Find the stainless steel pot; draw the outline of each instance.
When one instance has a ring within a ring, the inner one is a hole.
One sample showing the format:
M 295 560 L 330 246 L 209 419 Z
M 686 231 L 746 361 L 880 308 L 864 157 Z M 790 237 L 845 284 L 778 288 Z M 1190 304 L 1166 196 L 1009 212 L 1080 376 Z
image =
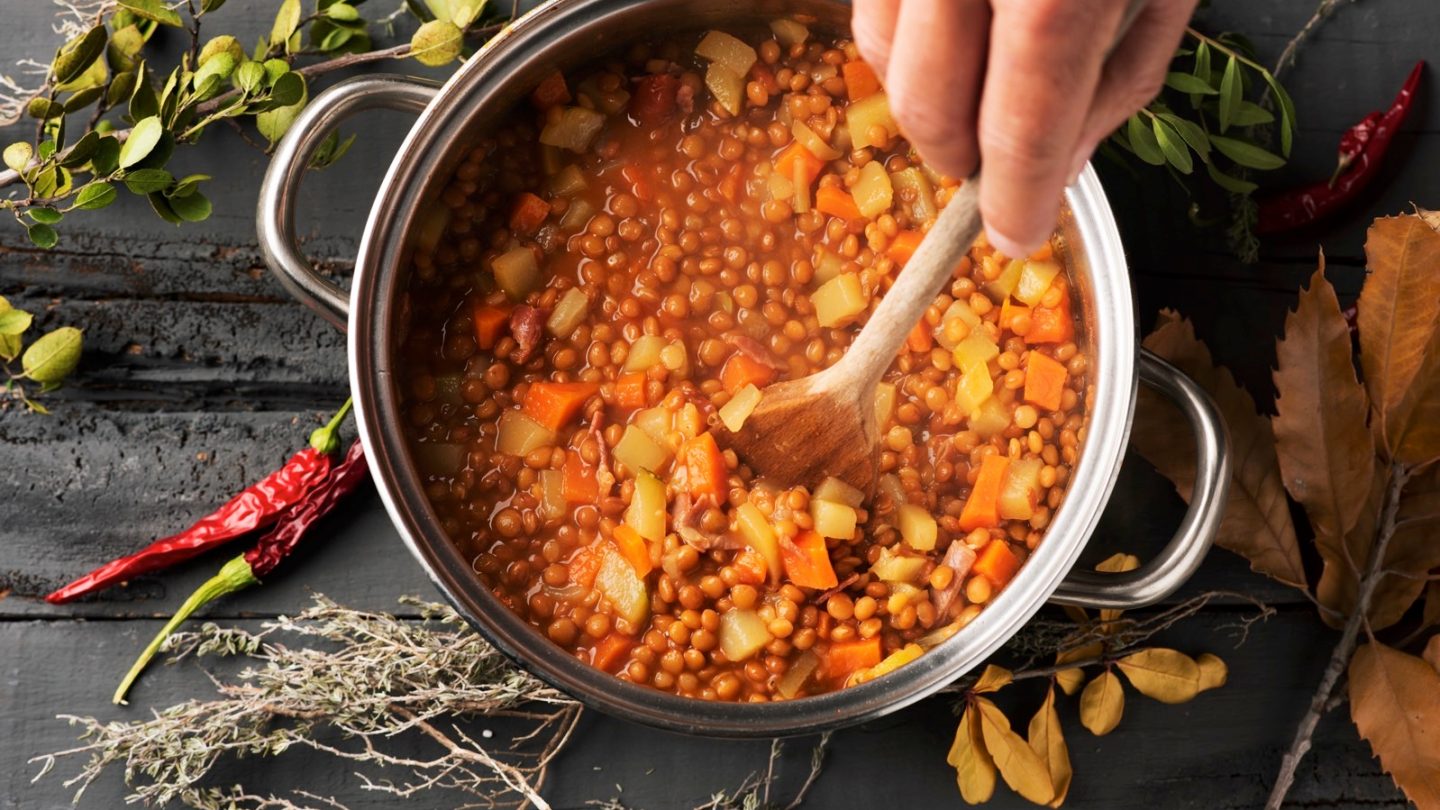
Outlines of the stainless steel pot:
M 551 0 L 490 42 L 441 87 L 395 75 L 360 78 L 337 84 L 312 100 L 280 144 L 263 184 L 258 207 L 259 239 L 270 267 L 293 294 L 349 335 L 349 371 L 359 426 L 380 494 L 403 540 L 446 597 L 489 641 L 538 676 L 601 711 L 667 729 L 722 736 L 770 736 L 819 731 L 878 717 L 928 696 L 985 660 L 1047 602 L 1126 609 L 1155 603 L 1179 587 L 1201 563 L 1218 525 L 1229 481 L 1226 430 L 1211 401 L 1193 382 L 1158 358 L 1137 350 L 1132 298 L 1120 239 L 1103 191 L 1090 167 L 1068 191 L 1060 229 L 1083 305 L 1092 362 L 1088 436 L 1068 493 L 1040 547 L 1005 590 L 963 631 L 899 671 L 860 686 L 810 698 L 759 705 L 695 701 L 630 684 L 577 661 L 495 600 L 441 528 L 427 499 L 405 438 L 395 377 L 397 301 L 405 283 L 407 236 L 421 203 L 437 194 L 468 143 L 526 94 L 552 67 L 570 68 L 633 40 L 675 30 L 751 24 L 786 13 L 805 12 L 838 31 L 848 24 L 848 7 L 829 0 Z M 1071 570 L 1101 515 L 1119 471 L 1130 428 L 1137 378 L 1177 402 L 1196 433 L 1199 464 L 1194 498 L 1177 534 L 1158 556 L 1136 571 L 1117 575 Z M 345 118 L 373 107 L 418 112 L 418 120 L 389 168 L 364 230 L 349 293 L 314 271 L 294 241 L 294 204 L 299 181 L 313 149 Z

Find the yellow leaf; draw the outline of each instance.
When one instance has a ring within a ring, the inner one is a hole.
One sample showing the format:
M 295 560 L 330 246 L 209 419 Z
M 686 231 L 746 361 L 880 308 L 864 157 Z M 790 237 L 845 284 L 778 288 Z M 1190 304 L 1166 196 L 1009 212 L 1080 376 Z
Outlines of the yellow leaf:
M 1174 704 L 1186 702 L 1193 699 L 1199 691 L 1200 672 L 1197 663 L 1189 656 L 1172 649 L 1162 648 L 1148 648 L 1129 655 L 1116 662 L 1138 692 L 1162 702 Z
M 1349 694 L 1352 718 L 1362 737 L 1368 741 L 1384 769 L 1412 802 L 1420 808 L 1440 807 L 1440 674 L 1423 660 L 1377 643 L 1361 645 L 1352 658 L 1349 669 Z
M 1076 668 L 1058 671 L 1055 675 L 1055 680 L 1062 690 L 1068 696 L 1073 696 L 1080 687 L 1084 681 L 1084 674 L 1081 669 Z
M 1424 650 L 1423 657 L 1440 675 L 1440 634 L 1431 637 Z
M 1228 668 L 1224 661 L 1214 654 L 1208 653 L 1203 653 L 1195 659 L 1199 670 L 1199 691 L 1205 691 L 1223 686 L 1228 681 Z
M 1103 651 L 1103 644 L 1099 640 L 1077 647 L 1060 651 L 1056 657 L 1056 664 L 1061 664 L 1091 659 L 1100 656 Z
M 1081 696 L 1080 715 L 1082 724 L 1096 736 L 1103 736 L 1114 730 L 1123 715 L 1124 703 L 1123 688 L 1118 677 L 1111 670 L 1107 670 L 1087 684 Z
M 1012 673 L 1008 670 L 988 663 L 985 669 L 971 690 L 976 693 L 988 693 L 997 691 L 1012 682 Z
M 983 738 L 996 767 L 1008 786 L 1023 797 L 1036 804 L 1047 804 L 1055 797 L 1055 791 L 1045 762 L 1026 741 L 1012 730 L 1008 720 L 998 707 L 988 700 L 981 698 L 974 702 L 979 711 Z
M 965 710 L 958 725 L 954 741 L 947 757 L 947 762 L 956 769 L 958 787 L 963 800 L 970 804 L 979 804 L 989 801 L 993 794 L 996 779 L 995 764 L 985 745 L 979 711 L 972 705 L 968 705 Z
M 1045 701 L 1030 722 L 1028 733 L 1029 744 L 1046 765 L 1051 779 L 1054 794 L 1050 807 L 1059 807 L 1067 796 L 1073 773 L 1063 732 L 1055 705 L 1055 693 L 1053 687 L 1047 693 Z
M 1109 573 L 1123 573 L 1137 569 L 1140 564 L 1139 559 L 1135 555 L 1123 553 L 1116 553 L 1095 566 L 1096 572 Z M 1099 612 L 1100 620 L 1105 623 L 1113 622 L 1123 614 L 1123 610 L 1111 609 L 1101 609 Z M 1114 628 L 1105 625 L 1102 630 L 1107 634 L 1112 633 Z

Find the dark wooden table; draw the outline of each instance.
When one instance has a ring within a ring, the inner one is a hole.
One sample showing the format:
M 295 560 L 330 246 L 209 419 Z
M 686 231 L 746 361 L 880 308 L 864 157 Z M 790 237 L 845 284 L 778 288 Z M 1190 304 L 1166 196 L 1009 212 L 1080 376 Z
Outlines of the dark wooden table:
M 164 578 L 145 578 L 98 601 L 55 609 L 35 597 L 94 564 L 184 524 L 283 458 L 346 392 L 344 345 L 338 333 L 289 299 L 262 266 L 254 238 L 253 204 L 266 156 L 220 130 L 178 159 L 181 169 L 212 172 L 215 217 L 177 231 L 134 200 L 64 224 L 56 250 L 34 251 L 13 226 L 0 227 L 0 293 L 52 323 L 84 326 L 87 354 L 75 382 L 49 400 L 55 415 L 46 419 L 11 409 L 0 418 L 0 808 L 67 807 L 70 795 L 54 775 L 34 785 L 29 757 L 74 743 L 58 712 L 120 718 L 211 691 L 194 666 L 153 669 L 133 693 L 131 709 L 108 705 L 115 680 L 185 594 L 217 568 L 221 558 L 206 557 Z M 1076 771 L 1070 807 L 1254 807 L 1260 804 L 1336 637 L 1298 595 L 1267 583 L 1226 552 L 1216 551 L 1181 597 L 1216 586 L 1249 592 L 1279 609 L 1237 649 L 1229 631 L 1242 607 L 1216 608 L 1167 634 L 1165 643 L 1194 652 L 1214 650 L 1231 664 L 1230 684 L 1181 707 L 1132 698 L 1119 731 L 1098 739 L 1079 728 L 1073 699 L 1061 707 Z M 1197 236 L 1175 214 L 1184 204 L 1167 184 L 1110 171 L 1106 179 L 1129 251 L 1144 326 L 1161 306 L 1178 307 L 1260 401 L 1269 402 L 1273 337 L 1323 245 L 1332 281 L 1352 297 L 1362 277 L 1364 228 L 1373 216 L 1440 202 L 1439 92 L 1433 74 L 1374 191 L 1346 217 L 1316 232 L 1266 243 L 1258 265 L 1236 263 L 1215 236 Z M 1328 175 L 1340 131 L 1391 96 L 1416 58 L 1437 58 L 1440 5 L 1430 0 L 1367 0 L 1342 6 L 1287 75 L 1301 119 L 1290 180 Z M 689 808 L 765 765 L 768 743 L 687 739 L 590 714 L 547 790 L 556 808 L 619 796 L 636 808 Z M 330 524 L 328 543 L 272 583 L 212 606 L 208 618 L 247 625 L 301 608 L 316 591 L 358 608 L 391 610 L 401 594 L 435 595 L 371 495 L 360 508 Z M 931 807 L 961 804 L 943 757 L 955 724 L 948 701 L 932 699 L 884 721 L 838 734 L 810 807 Z M 409 121 L 387 114 L 365 124 L 360 142 L 339 168 L 311 180 L 302 225 L 309 253 L 344 272 L 378 181 Z M 1341 710 L 1324 720 L 1292 794 L 1294 807 L 1403 807 L 1403 802 Z M 1093 557 L 1121 548 L 1143 554 L 1162 545 L 1182 509 L 1177 496 L 1141 461 L 1130 462 L 1092 545 Z M 294 752 L 274 761 L 241 763 L 231 773 L 259 792 L 303 786 L 356 807 L 392 807 L 388 799 L 361 791 L 346 766 Z M 1315 5 L 1297 0 L 1216 0 L 1204 14 L 1204 28 L 1246 32 L 1269 62 Z M 3 0 L 0 51 L 5 62 L 50 52 L 49 4 Z M 232 0 L 220 14 L 245 42 L 269 28 L 270 0 Z M 810 743 L 800 739 L 785 748 L 776 795 L 788 795 L 804 776 Z M 83 807 L 120 807 L 125 788 L 114 772 L 87 793 Z M 994 807 L 1026 806 L 1001 786 Z M 440 796 L 413 806 L 450 806 Z

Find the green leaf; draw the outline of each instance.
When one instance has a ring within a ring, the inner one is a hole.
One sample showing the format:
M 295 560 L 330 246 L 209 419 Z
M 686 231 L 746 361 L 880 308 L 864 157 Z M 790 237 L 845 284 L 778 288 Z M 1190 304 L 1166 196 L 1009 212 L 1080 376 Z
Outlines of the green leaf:
M 354 6 L 341 2 L 330 4 L 325 10 L 326 16 L 333 20 L 344 22 L 352 22 L 360 19 L 360 15 L 358 11 Z
M 1268 71 L 1262 71 L 1262 76 L 1269 86 L 1280 108 L 1280 130 L 1281 152 L 1287 159 L 1290 155 L 1296 118 L 1294 103 L 1288 93 Z
M 55 230 L 49 224 L 37 223 L 30 225 L 27 229 L 27 234 L 33 244 L 43 249 L 53 248 L 58 242 L 58 236 Z
M 1159 113 L 1158 117 L 1164 120 L 1178 132 L 1181 137 L 1189 147 L 1201 156 L 1202 160 L 1207 160 L 1211 150 L 1207 134 L 1200 125 L 1172 113 Z
M 1210 140 L 1214 147 L 1238 165 L 1259 170 L 1273 170 L 1286 164 L 1284 159 L 1254 144 L 1234 138 L 1212 135 Z
M 450 0 L 450 20 L 458 27 L 463 29 L 469 26 L 480 16 L 487 4 L 487 0 Z
M 255 121 L 257 128 L 267 139 L 272 144 L 278 142 L 294 121 L 308 100 L 308 92 L 301 77 L 297 74 L 291 73 L 286 76 L 294 76 L 301 81 L 301 91 L 300 98 L 293 104 L 267 110 L 256 115 Z
M 316 149 L 309 162 L 308 167 L 317 170 L 326 168 L 332 165 L 337 161 L 348 151 L 355 141 L 357 136 L 353 134 L 341 141 L 338 132 L 331 132 Z
M 171 207 L 168 199 L 163 194 L 157 193 L 152 193 L 146 196 L 152 208 L 160 218 L 174 225 L 180 225 L 184 222 L 174 211 Z
M 209 98 L 217 92 L 222 83 L 228 79 L 235 70 L 236 63 L 233 57 L 227 53 L 219 53 L 213 55 L 196 71 L 191 80 L 194 88 L 196 100 L 204 100 Z
M 77 366 L 81 355 L 83 339 L 81 330 L 71 327 L 60 327 L 46 334 L 32 343 L 22 356 L 22 366 L 27 377 L 42 384 L 58 384 L 73 372 Z
M 34 155 L 33 149 L 28 142 L 18 141 L 7 146 L 3 152 L 3 162 L 10 169 L 22 174 L 27 168 Z
M 83 210 L 95 210 L 103 208 L 114 202 L 118 195 L 116 189 L 107 183 L 101 182 L 93 182 L 81 188 L 72 207 Z
M 133 121 L 138 121 L 158 114 L 159 110 L 158 98 L 151 83 L 143 61 L 137 69 L 137 79 L 134 90 L 129 100 L 127 111 L 129 118 Z
M 1221 80 L 1218 110 L 1218 116 L 1220 131 L 1224 132 L 1228 129 L 1232 122 L 1243 92 L 1240 79 L 1238 60 L 1232 55 L 1228 60 Z
M 158 117 L 152 115 L 137 122 L 133 127 L 129 136 L 119 149 L 118 168 L 128 168 L 146 157 L 155 147 L 164 131 L 163 127 Z
M 118 139 L 112 136 L 100 137 L 95 153 L 91 159 L 91 165 L 94 173 L 98 176 L 107 176 L 118 169 L 118 162 L 120 147 Z
M 85 33 L 74 38 L 60 48 L 51 66 L 51 71 L 56 85 L 63 85 L 76 79 L 86 72 L 104 51 L 108 37 L 107 31 L 103 25 L 97 25 Z
M 324 20 L 316 22 L 312 28 L 312 43 L 315 35 L 320 35 L 318 46 L 323 52 L 333 52 L 343 47 L 355 36 L 356 32 L 350 28 L 328 24 Z
M 146 168 L 127 172 L 123 180 L 126 186 L 134 194 L 150 194 L 162 191 L 167 188 L 173 183 L 174 179 L 170 172 L 157 168 Z
M 126 9 L 141 17 L 158 23 L 175 27 L 183 27 L 183 22 L 179 14 L 169 7 L 161 0 L 118 0 L 119 6 Z
M 46 199 L 62 197 L 68 194 L 71 188 L 73 176 L 66 168 L 55 166 L 47 170 L 40 172 L 34 179 L 33 187 L 35 196 Z
M 33 321 L 33 316 L 28 312 L 19 309 L 9 308 L 7 304 L 5 309 L 0 309 L 0 337 L 17 337 L 21 335 L 29 328 Z
M 97 150 L 101 139 L 99 134 L 92 131 L 87 133 L 78 140 L 59 161 L 60 165 L 70 168 L 75 168 L 83 165 L 91 159 Z
M 107 91 L 107 107 L 118 107 L 129 99 L 133 93 L 138 78 L 136 70 L 130 69 L 116 74 Z
M 266 59 L 262 64 L 266 72 L 266 84 L 272 86 L 282 76 L 291 70 L 289 65 L 285 60 L 277 58 Z
M 265 69 L 259 62 L 248 61 L 238 67 L 233 75 L 233 84 L 244 93 L 249 94 L 262 87 L 266 79 Z
M 63 114 L 63 105 L 52 101 L 46 97 L 36 96 L 30 100 L 26 107 L 27 114 L 31 117 L 40 120 L 45 120 Z
M 1190 74 L 1172 71 L 1167 74 L 1165 81 L 1165 85 L 1180 92 L 1191 94 L 1214 95 L 1218 93 L 1208 82 Z
M 1206 163 L 1207 173 L 1214 182 L 1222 188 L 1228 191 L 1239 194 L 1250 194 L 1258 188 L 1258 184 L 1224 173 L 1217 169 L 1212 164 Z
M 183 197 L 195 192 L 199 183 L 213 179 L 210 175 L 202 174 L 192 174 L 186 176 L 178 181 L 173 189 L 166 193 L 166 196 L 170 198 Z
M 1126 132 L 1131 148 L 1140 159 L 1149 164 L 1158 166 L 1166 164 L 1166 159 L 1152 130 L 1146 124 L 1138 113 L 1130 117 L 1127 125 Z
M 219 10 L 224 4 L 226 0 L 202 0 L 201 9 L 203 13 L 210 13 Z
M 63 92 L 77 91 L 95 88 L 99 88 L 103 93 L 103 88 L 109 76 L 108 63 L 102 59 L 94 59 L 83 72 L 69 81 L 56 84 L 55 90 Z
M 171 209 L 184 221 L 193 222 L 199 222 L 205 220 L 211 215 L 212 209 L 211 203 L 202 192 L 194 191 L 188 195 L 171 197 L 168 201 Z
M 1168 162 L 1183 174 L 1190 174 L 1193 170 L 1193 162 L 1189 151 L 1179 133 L 1171 125 L 1157 116 L 1152 121 L 1152 128 L 1160 149 Z
M 271 48 L 286 45 L 299 26 L 301 15 L 301 6 L 299 0 L 284 0 L 281 4 L 272 27 L 269 40 Z
M 220 35 L 209 40 L 199 53 L 197 63 L 203 68 L 212 58 L 222 55 L 228 55 L 231 60 L 231 69 L 245 60 L 245 53 L 243 47 L 235 37 L 228 35 Z M 230 71 L 226 71 L 224 75 L 228 78 Z
M 107 59 L 111 67 L 117 71 L 128 71 L 135 66 L 137 57 L 145 45 L 146 37 L 140 30 L 138 25 L 131 24 L 117 28 L 111 33 L 107 48 Z
M 56 153 L 56 142 L 52 139 L 47 139 L 40 143 L 38 149 L 38 153 L 41 160 L 47 160 Z
M 12 361 L 20 355 L 22 346 L 21 335 L 19 333 L 12 335 L 0 334 L 0 358 L 7 362 Z M 16 311 L 4 297 L 0 297 L 0 313 Z M 9 383 L 5 387 L 9 389 Z
M 63 101 L 62 106 L 67 113 L 77 111 L 88 107 L 106 93 L 106 87 L 102 83 L 97 85 L 76 91 Z
M 292 106 L 305 97 L 306 90 L 303 78 L 300 74 L 292 71 L 281 75 L 275 80 L 271 89 L 269 109 Z
M 451 22 L 436 19 L 421 26 L 412 37 L 410 55 L 422 64 L 433 67 L 444 66 L 459 56 L 463 42 L 463 32 Z
M 25 212 L 37 223 L 50 224 L 56 224 L 63 219 L 63 214 L 59 211 L 53 208 L 47 207 L 32 207 Z

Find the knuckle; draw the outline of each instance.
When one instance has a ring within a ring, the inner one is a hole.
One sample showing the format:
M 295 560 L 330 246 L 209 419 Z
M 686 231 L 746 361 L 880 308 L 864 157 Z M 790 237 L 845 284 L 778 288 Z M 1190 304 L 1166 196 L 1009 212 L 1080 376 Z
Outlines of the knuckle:
M 1061 144 L 1059 138 L 1047 137 L 1047 132 L 1039 122 L 1015 122 L 1010 124 L 982 126 L 980 134 L 980 150 L 989 174 L 989 166 L 999 167 L 1005 175 L 1021 179 L 1034 176 L 1044 176 L 1057 161 L 1064 159 L 1071 145 Z

